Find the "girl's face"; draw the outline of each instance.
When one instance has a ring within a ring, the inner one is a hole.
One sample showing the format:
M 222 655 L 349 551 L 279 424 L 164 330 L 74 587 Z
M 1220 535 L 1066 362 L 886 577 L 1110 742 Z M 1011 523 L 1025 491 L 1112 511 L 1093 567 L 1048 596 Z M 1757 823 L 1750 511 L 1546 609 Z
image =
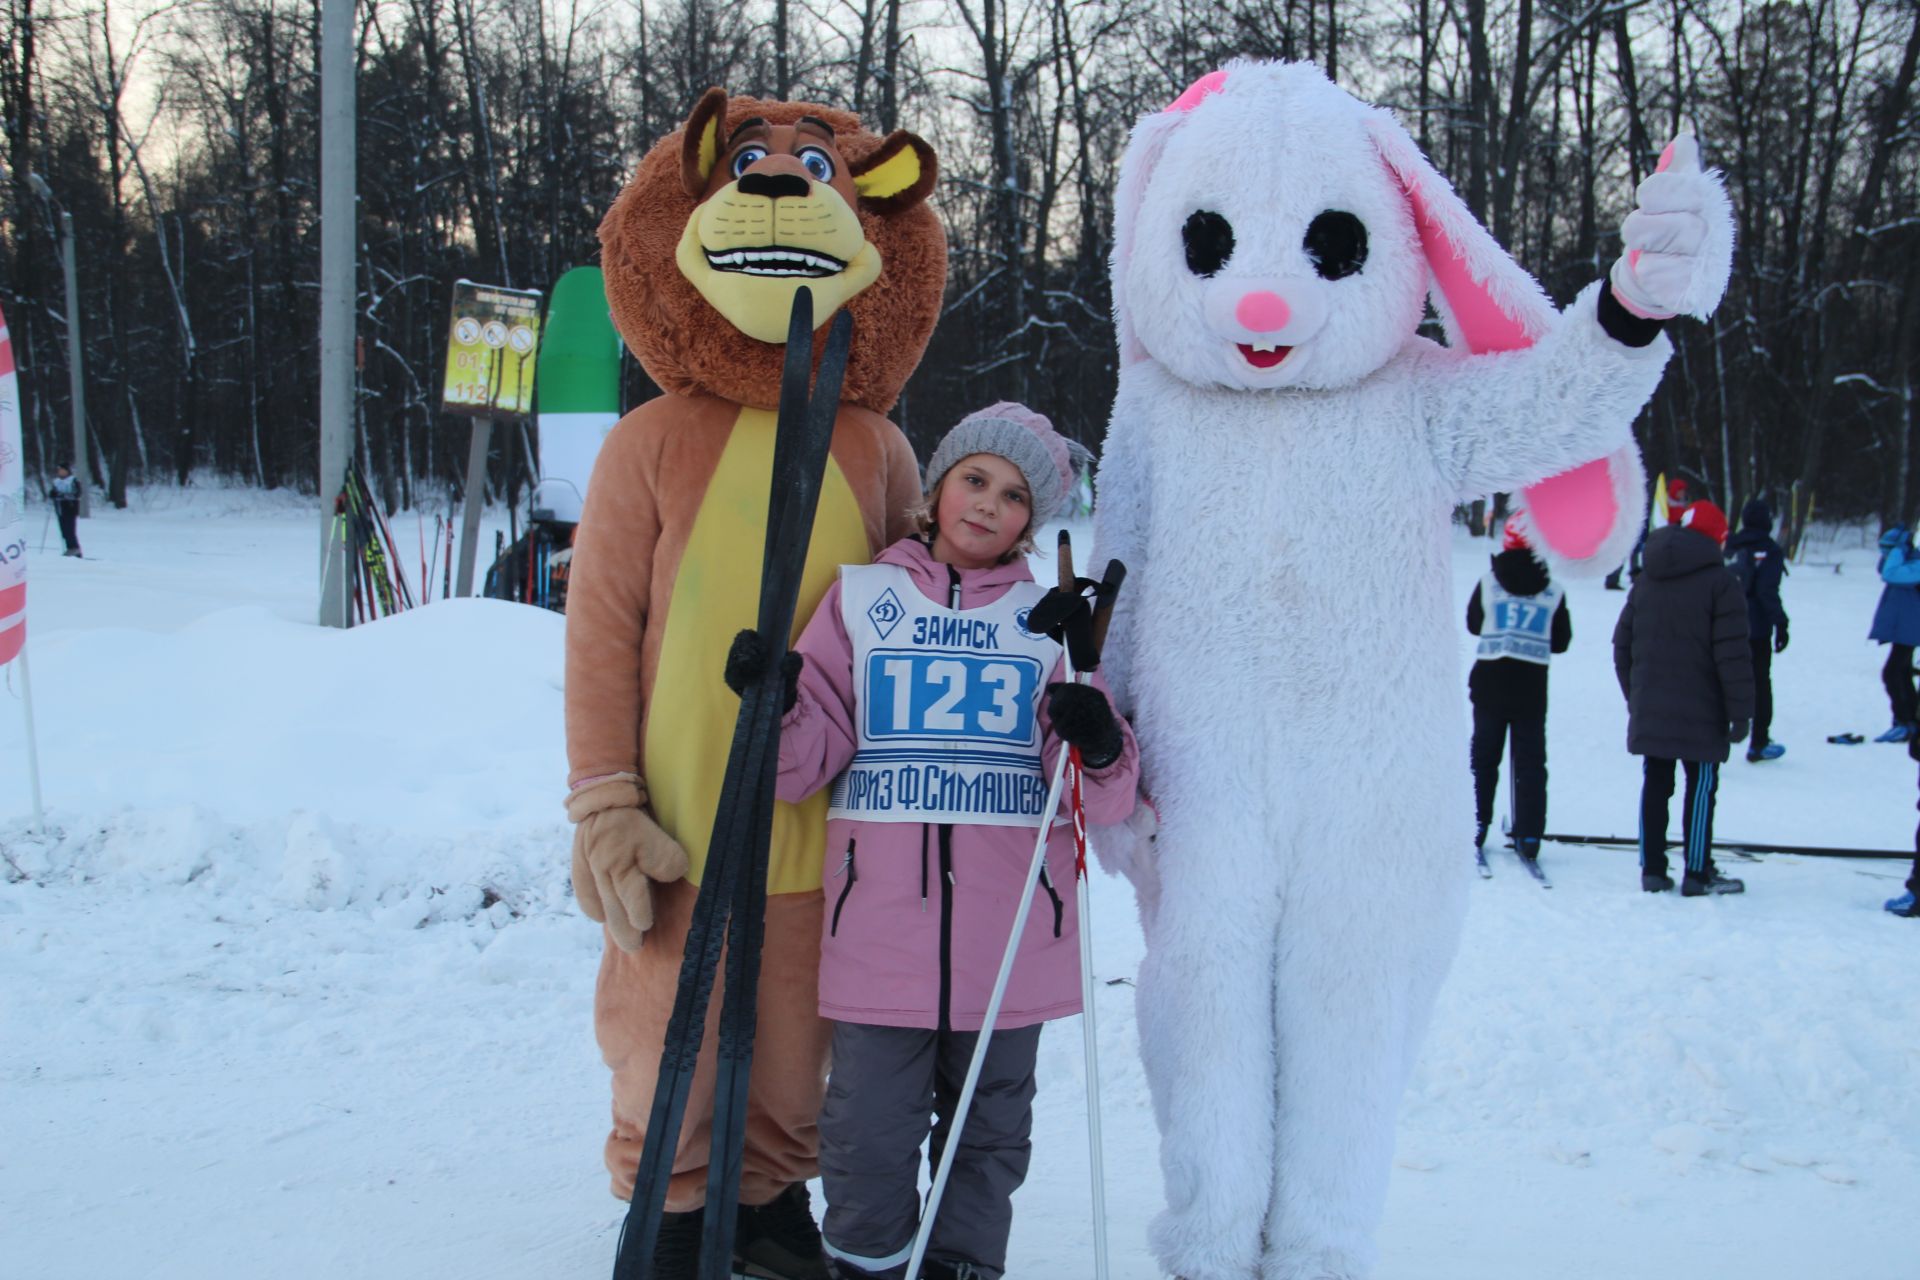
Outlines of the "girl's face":
M 935 560 L 965 569 L 985 568 L 999 563 L 1027 532 L 1031 517 L 1031 498 L 1023 473 L 1011 462 L 994 454 L 980 453 L 961 458 L 944 476 L 934 504 L 935 534 L 933 553 Z

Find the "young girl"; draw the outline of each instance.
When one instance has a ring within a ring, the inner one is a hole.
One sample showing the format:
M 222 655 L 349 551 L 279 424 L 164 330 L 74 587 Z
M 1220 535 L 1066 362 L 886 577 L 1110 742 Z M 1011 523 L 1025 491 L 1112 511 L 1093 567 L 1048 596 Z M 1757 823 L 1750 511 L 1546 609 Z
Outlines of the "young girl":
M 1056 757 L 1068 743 L 1081 748 L 1088 820 L 1117 824 L 1133 809 L 1139 765 L 1130 730 L 1112 711 L 1102 684 L 1067 684 L 1061 646 L 1023 628 L 1029 610 L 1044 595 L 1023 560 L 1036 530 L 1063 505 L 1073 479 L 1068 447 L 1042 415 L 1004 402 L 965 417 L 934 451 L 918 535 L 893 544 L 870 566 L 844 568 L 795 648 L 803 658 L 782 730 L 778 795 L 791 803 L 832 783 L 820 976 L 820 1013 L 834 1023 L 831 1076 L 820 1120 L 825 1247 L 839 1277 L 902 1277 L 919 1220 L 918 1153 L 931 1134 L 929 1166 L 937 1165 L 1020 898 Z M 1040 1023 L 1081 1011 L 1071 824 L 1057 822 L 1046 862 L 932 1236 L 923 1276 L 999 1278 L 1004 1272 L 1013 1192 L 1026 1176 Z

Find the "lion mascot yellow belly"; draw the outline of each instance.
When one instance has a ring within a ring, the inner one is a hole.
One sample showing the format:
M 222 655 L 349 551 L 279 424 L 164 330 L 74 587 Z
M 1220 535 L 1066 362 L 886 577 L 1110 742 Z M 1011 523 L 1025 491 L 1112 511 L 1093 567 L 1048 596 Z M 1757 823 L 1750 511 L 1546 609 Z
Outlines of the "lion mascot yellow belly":
M 885 417 L 925 348 L 939 311 L 947 261 L 944 232 L 925 200 L 936 176 L 933 150 L 911 134 L 873 135 L 853 115 L 821 106 L 733 99 L 717 88 L 703 96 L 684 128 L 653 147 L 600 226 L 607 294 L 617 328 L 663 394 L 628 413 L 606 438 L 592 477 L 576 542 L 567 612 L 566 721 L 576 896 L 608 934 L 594 1002 L 597 1038 L 612 1073 L 612 1129 L 604 1151 L 616 1196 L 630 1197 L 693 901 L 701 875 L 738 702 L 720 678 L 730 637 L 755 619 L 780 373 L 791 297 L 801 284 L 815 295 L 816 359 L 828 319 L 843 306 L 854 316 L 853 343 L 794 630 L 805 624 L 840 564 L 862 563 L 907 531 L 906 510 L 920 496 L 915 456 L 898 427 Z M 816 1173 L 816 1117 L 823 1094 L 830 1032 L 816 1006 L 825 794 L 806 804 L 777 806 L 741 1202 L 762 1205 Z M 665 1204 L 672 1213 L 699 1208 L 705 1191 L 715 1025 L 711 1021 Z

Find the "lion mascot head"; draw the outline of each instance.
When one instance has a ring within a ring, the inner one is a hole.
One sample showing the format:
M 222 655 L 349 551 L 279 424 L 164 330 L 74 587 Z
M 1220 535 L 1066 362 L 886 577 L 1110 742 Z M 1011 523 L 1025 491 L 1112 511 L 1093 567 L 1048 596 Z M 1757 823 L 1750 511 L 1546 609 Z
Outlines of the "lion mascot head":
M 932 147 L 911 133 L 871 134 L 852 113 L 816 105 L 733 98 L 717 87 L 702 96 L 684 126 L 651 149 L 599 227 L 607 297 L 616 326 L 652 380 L 669 393 L 712 396 L 756 407 L 775 408 L 791 299 L 802 284 L 814 293 L 817 356 L 828 320 L 843 306 L 854 316 L 853 341 L 841 399 L 886 414 L 922 355 L 939 313 L 947 264 L 942 224 L 925 201 L 937 174 Z

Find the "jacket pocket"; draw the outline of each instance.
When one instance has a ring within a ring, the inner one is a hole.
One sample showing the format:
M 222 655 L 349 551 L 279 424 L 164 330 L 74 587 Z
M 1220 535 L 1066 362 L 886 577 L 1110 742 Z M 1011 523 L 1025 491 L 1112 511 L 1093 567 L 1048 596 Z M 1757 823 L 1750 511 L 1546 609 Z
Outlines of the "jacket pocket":
M 857 869 L 855 861 L 855 852 L 856 840 L 850 839 L 841 867 L 835 874 L 844 877 L 845 882 L 837 896 L 830 925 L 830 937 L 836 937 L 841 914 L 849 895 L 857 880 Z

